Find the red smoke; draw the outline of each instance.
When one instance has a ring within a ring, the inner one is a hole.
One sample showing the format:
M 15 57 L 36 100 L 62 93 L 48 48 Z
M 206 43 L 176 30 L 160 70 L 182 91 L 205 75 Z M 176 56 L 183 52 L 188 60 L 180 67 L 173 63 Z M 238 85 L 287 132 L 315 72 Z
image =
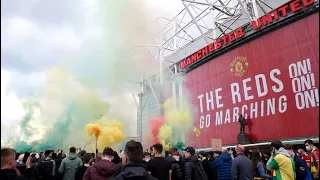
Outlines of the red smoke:
M 152 119 L 151 122 L 151 130 L 153 137 L 155 143 L 160 143 L 160 140 L 158 139 L 159 129 L 163 124 L 164 122 L 164 118 L 162 117 L 163 118 Z

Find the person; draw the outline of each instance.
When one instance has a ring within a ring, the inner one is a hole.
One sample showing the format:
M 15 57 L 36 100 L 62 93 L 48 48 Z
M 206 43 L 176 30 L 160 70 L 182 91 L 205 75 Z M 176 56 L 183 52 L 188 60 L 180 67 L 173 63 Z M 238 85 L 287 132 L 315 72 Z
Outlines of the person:
M 167 180 L 171 179 L 171 174 L 172 172 L 171 167 L 171 163 L 168 161 L 163 157 L 162 158 L 163 145 L 159 143 L 155 144 L 152 147 L 151 155 L 155 157 L 153 158 L 147 162 L 147 167 L 152 176 L 160 180 Z
M 102 155 L 102 159 L 88 168 L 84 175 L 83 180 L 107 180 L 112 178 L 118 171 L 118 166 L 111 161 L 114 159 L 114 152 L 112 148 L 108 147 L 107 147 L 103 150 Z
M 35 172 L 36 178 L 40 180 L 40 179 L 44 179 L 48 180 L 52 179 L 53 180 L 55 175 L 56 170 L 56 166 L 55 161 L 52 159 L 52 155 L 53 151 L 51 150 L 46 150 L 44 154 L 44 156 L 45 156 L 43 160 L 39 162 L 35 165 Z
M 122 162 L 124 166 L 122 170 L 118 175 L 113 178 L 113 180 L 157 180 L 157 179 L 153 177 L 148 173 L 147 168 L 144 161 L 142 160 L 143 152 L 143 148 L 140 142 L 134 141 L 135 140 L 131 140 L 126 143 L 124 151 L 120 154 L 121 156 Z
M 228 152 L 227 148 L 222 148 L 222 154 L 213 161 L 212 168 L 216 170 L 217 178 L 217 180 L 231 180 L 232 178 L 232 170 L 231 172 L 232 164 L 232 158 L 230 154 Z
M 85 153 L 83 156 L 83 165 L 78 168 L 75 175 L 75 180 L 83 180 L 84 175 L 86 171 L 90 165 L 91 159 L 92 161 L 92 157 L 91 153 Z
M 295 180 L 295 165 L 293 160 L 290 156 L 288 152 L 283 148 L 283 144 L 280 140 L 276 140 L 271 143 L 271 155 L 268 161 L 266 166 L 268 170 L 273 170 L 273 174 L 274 178 L 281 180 Z
M 171 180 L 179 180 L 183 179 L 182 173 L 182 169 L 181 168 L 183 165 L 181 161 L 180 160 L 180 156 L 178 152 L 176 151 L 174 151 L 171 153 L 171 157 L 175 160 L 171 162 L 171 170 L 172 168 Z
M 313 141 L 309 139 L 304 142 L 304 143 L 306 147 L 306 150 L 310 152 L 311 152 L 311 172 L 314 178 L 318 180 L 319 178 L 319 149 L 315 146 L 314 145 Z
M 185 155 L 184 153 L 186 160 L 185 158 L 184 171 L 184 180 L 207 180 L 207 177 L 203 167 L 201 161 L 200 162 L 195 154 L 195 149 L 192 147 L 187 147 L 185 150 Z
M 311 159 L 310 155 L 306 152 L 305 147 L 306 146 L 300 146 L 298 150 L 298 152 L 303 160 L 305 161 L 309 169 L 311 169 Z
M 143 159 L 146 163 L 147 162 L 151 159 L 151 157 L 150 153 L 146 152 L 144 152 L 143 155 Z
M 6 180 L 4 179 L 17 180 L 33 180 L 34 178 L 31 168 L 31 157 L 28 158 L 25 164 L 26 166 L 26 170 L 24 175 L 22 176 L 17 174 L 17 172 L 15 168 L 16 163 L 15 159 L 16 153 L 14 149 L 8 148 L 2 148 L 1 151 L 1 166 L 0 179 Z
M 115 150 L 114 152 L 114 157 L 112 161 L 113 163 L 117 165 L 118 164 L 120 163 L 120 158 L 117 152 Z
M 237 155 L 236 158 L 233 159 L 232 164 L 232 171 L 233 179 L 236 180 L 252 180 L 254 179 L 253 170 L 253 165 L 250 159 L 244 155 L 244 153 L 245 149 L 243 145 L 239 144 L 236 147 L 236 151 Z
M 206 174 L 206 175 L 208 178 L 208 179 L 212 180 L 213 178 L 213 169 L 210 167 L 212 167 L 212 163 L 209 161 L 207 157 L 208 157 L 208 154 L 206 152 L 202 151 L 199 153 L 199 157 L 202 163 L 202 165 Z
M 96 163 L 100 161 L 101 159 L 102 161 L 102 153 L 98 153 L 96 154 L 95 163 Z
M 69 155 L 65 158 L 63 159 L 59 168 L 58 171 L 61 174 L 63 174 L 63 180 L 70 180 L 75 179 L 75 175 L 77 168 L 81 166 L 82 164 L 82 160 L 78 157 L 76 153 L 76 149 L 75 147 L 71 147 L 69 150 Z
M 293 149 L 292 145 L 288 144 L 287 143 L 284 147 L 288 152 L 293 160 L 294 160 L 295 164 L 296 180 L 312 180 L 311 174 L 307 165 L 301 158 L 302 157 L 297 156 L 293 150 Z
M 252 151 L 252 158 L 251 160 L 253 165 L 253 169 L 254 177 L 264 178 L 267 179 L 271 180 L 273 177 L 270 175 L 266 173 L 265 167 L 261 159 L 260 152 L 256 149 Z

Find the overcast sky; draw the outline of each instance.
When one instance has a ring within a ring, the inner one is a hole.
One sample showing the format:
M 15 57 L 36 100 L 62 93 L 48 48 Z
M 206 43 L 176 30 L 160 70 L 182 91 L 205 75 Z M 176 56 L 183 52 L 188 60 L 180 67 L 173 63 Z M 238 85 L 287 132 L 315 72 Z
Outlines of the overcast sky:
M 91 8 L 93 4 L 97 4 L 102 0 L 6 0 L 2 0 L 1 3 L 1 124 L 6 125 L 15 124 L 23 116 L 24 110 L 20 101 L 33 94 L 41 94 L 45 87 L 46 83 L 45 71 L 50 68 L 56 66 L 58 57 L 69 52 L 79 51 L 80 45 L 85 38 L 90 40 L 90 36 L 95 33 L 99 24 L 91 24 L 91 27 L 86 27 L 85 20 L 88 13 L 94 13 L 96 9 Z M 180 0 L 140 0 L 142 4 L 145 4 L 151 13 L 150 16 L 154 17 L 163 16 L 170 18 L 182 9 L 182 5 Z M 2 127 L 2 136 L 4 131 Z M 115 2 L 119 0 L 112 0 Z

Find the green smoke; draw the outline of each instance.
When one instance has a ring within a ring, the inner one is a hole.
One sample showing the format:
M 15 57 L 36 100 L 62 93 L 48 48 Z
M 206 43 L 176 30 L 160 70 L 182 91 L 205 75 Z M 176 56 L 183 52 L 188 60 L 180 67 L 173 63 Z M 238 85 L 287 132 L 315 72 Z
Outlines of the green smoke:
M 19 153 L 31 152 L 33 149 L 32 145 L 25 143 L 27 142 L 21 141 L 17 141 L 19 142 L 16 142 L 14 146 L 15 150 Z

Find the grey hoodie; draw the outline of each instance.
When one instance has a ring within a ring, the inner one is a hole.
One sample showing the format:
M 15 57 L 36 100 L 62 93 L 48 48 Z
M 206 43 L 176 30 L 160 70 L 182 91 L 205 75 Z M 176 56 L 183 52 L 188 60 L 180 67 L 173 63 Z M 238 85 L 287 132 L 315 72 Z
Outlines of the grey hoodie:
M 287 151 L 287 150 L 282 147 L 277 151 L 277 154 L 281 154 L 289 158 L 291 158 L 291 157 Z M 267 170 L 269 170 L 270 172 L 271 169 L 269 165 L 269 164 L 274 158 L 275 157 L 271 156 L 268 161 L 266 166 Z
M 61 174 L 63 174 L 63 180 L 71 180 L 75 179 L 75 174 L 77 170 L 78 167 L 82 166 L 82 161 L 76 154 L 70 153 L 69 156 L 63 159 L 59 168 L 58 172 Z

